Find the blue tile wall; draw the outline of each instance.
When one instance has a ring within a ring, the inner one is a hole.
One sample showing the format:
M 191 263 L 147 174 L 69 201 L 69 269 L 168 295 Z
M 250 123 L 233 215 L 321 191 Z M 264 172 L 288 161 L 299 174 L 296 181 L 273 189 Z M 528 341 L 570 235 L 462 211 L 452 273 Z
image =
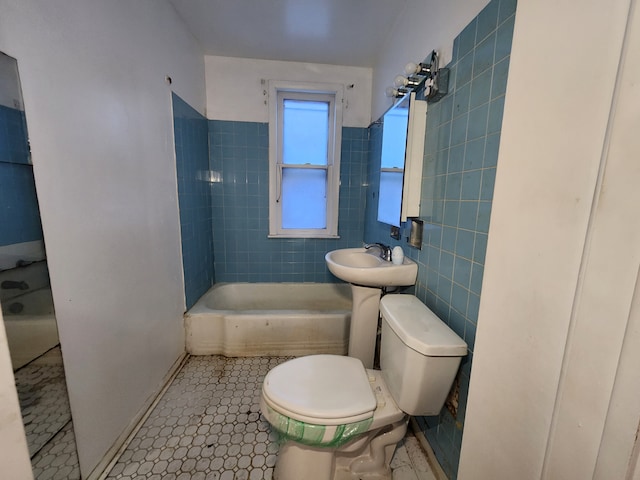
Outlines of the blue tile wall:
M 215 251 L 216 282 L 338 282 L 326 269 L 324 255 L 330 250 L 361 245 L 363 236 L 368 148 L 368 132 L 366 128 L 343 128 L 342 135 L 338 239 L 290 239 L 268 238 L 269 216 L 268 124 L 262 123 L 209 120 L 210 161 L 212 170 L 220 175 L 220 181 L 212 184 L 213 235 Z
M 20 110 L 0 105 L 0 162 L 8 162 L 24 164 L 30 164 L 30 159 L 26 122 L 24 112 Z
M 456 479 L 464 422 L 470 372 L 472 362 L 496 169 L 516 5 L 516 0 L 493 0 L 463 30 L 454 41 L 453 58 L 450 64 L 450 93 L 436 103 L 430 103 L 428 107 L 422 185 L 421 218 L 424 222 L 423 241 L 421 251 L 389 238 L 389 227 L 376 221 L 378 179 L 382 128 L 374 124 L 371 128 L 369 178 L 371 188 L 367 195 L 365 238 L 367 242 L 380 242 L 404 245 L 406 254 L 418 263 L 419 268 L 415 294 L 422 301 L 466 341 L 469 346 L 469 353 L 463 362 L 458 379 L 459 401 L 456 417 L 445 407 L 439 416 L 420 417 L 418 421 L 448 477 Z
M 173 106 L 176 161 L 181 232 L 186 308 L 190 308 L 215 282 L 213 239 L 211 208 L 211 187 L 206 174 L 209 170 L 208 139 L 208 127 L 207 120 L 178 96 L 173 94 Z
M 28 164 L 10 163 L 0 162 L 0 247 L 30 241 L 43 240 L 43 237 L 32 166 Z
M 37 199 L 32 165 L 30 163 L 30 156 L 24 111 L 0 105 L 0 226 L 0 246 L 32 241 L 42 240 L 43 236 Z

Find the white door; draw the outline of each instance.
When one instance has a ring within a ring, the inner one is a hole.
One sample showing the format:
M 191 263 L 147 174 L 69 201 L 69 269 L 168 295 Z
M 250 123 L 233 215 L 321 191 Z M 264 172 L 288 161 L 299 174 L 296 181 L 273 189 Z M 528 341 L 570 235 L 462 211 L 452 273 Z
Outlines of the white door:
M 640 419 L 640 377 L 637 370 L 640 363 L 640 287 L 639 283 L 640 244 L 640 54 L 640 13 L 632 0 L 602 158 L 569 329 L 556 402 L 546 452 L 542 477 L 550 479 L 624 479 L 638 477 L 639 472 L 634 473 L 637 453 L 636 436 Z

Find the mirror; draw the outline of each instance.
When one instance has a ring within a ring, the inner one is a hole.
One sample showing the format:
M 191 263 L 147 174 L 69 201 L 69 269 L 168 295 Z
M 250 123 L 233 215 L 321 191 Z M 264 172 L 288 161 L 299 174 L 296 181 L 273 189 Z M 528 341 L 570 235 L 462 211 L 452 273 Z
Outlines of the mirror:
M 31 459 L 35 477 L 79 479 L 80 477 L 71 417 L 46 258 L 43 233 L 41 224 L 17 63 L 15 59 L 0 52 L 0 226 L 0 302 Z
M 405 96 L 383 115 L 383 125 L 380 182 L 380 187 L 378 201 L 378 221 L 397 227 L 409 217 L 419 217 L 422 167 L 427 105 L 426 101 L 417 99 L 415 91 Z

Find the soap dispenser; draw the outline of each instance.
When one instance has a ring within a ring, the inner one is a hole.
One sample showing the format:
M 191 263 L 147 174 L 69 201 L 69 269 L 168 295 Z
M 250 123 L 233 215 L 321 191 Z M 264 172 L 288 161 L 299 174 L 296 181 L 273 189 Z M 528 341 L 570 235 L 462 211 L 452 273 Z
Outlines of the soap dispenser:
M 404 254 L 403 250 L 401 246 L 395 246 L 392 251 L 392 263 L 398 265 L 402 264 L 404 260 Z

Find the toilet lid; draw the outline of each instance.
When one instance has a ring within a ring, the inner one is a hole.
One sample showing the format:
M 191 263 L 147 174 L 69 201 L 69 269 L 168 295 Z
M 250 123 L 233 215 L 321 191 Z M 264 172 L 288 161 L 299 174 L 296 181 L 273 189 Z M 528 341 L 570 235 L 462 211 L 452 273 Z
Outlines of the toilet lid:
M 370 386 L 365 368 L 359 359 L 334 355 L 311 355 L 290 360 L 272 369 L 265 377 L 263 384 L 263 395 L 272 407 L 289 417 L 305 422 L 329 425 L 357 421 L 371 417 L 376 406 L 376 398 Z

